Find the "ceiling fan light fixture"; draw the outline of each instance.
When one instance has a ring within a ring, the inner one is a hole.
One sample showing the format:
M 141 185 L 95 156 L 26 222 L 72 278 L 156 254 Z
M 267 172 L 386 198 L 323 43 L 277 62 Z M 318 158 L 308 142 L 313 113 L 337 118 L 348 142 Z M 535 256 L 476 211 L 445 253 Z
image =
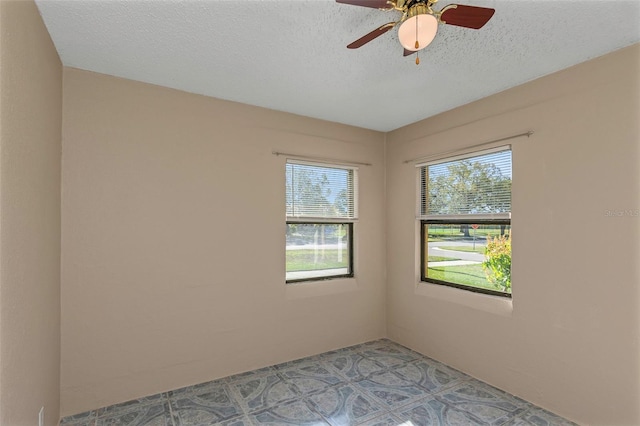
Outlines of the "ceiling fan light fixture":
M 404 48 L 410 51 L 415 51 L 420 50 L 428 46 L 434 40 L 438 27 L 438 21 L 436 17 L 428 12 L 426 7 L 422 4 L 412 7 L 409 11 L 408 17 L 400 26 L 398 32 L 398 37 L 401 44 Z

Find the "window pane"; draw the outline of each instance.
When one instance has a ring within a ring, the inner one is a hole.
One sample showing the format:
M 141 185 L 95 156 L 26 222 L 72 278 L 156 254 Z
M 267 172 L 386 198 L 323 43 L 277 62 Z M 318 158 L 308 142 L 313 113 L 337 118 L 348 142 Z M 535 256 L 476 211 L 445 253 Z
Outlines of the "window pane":
M 511 212 L 511 183 L 512 179 L 511 158 L 511 150 L 489 153 L 460 160 L 450 161 L 421 167 L 421 215 L 484 214 Z
M 447 283 L 511 294 L 511 227 L 507 223 L 501 224 L 474 224 L 470 223 L 442 224 L 429 223 L 423 222 L 423 234 L 426 239 L 424 247 L 424 263 L 423 280 L 435 280 L 441 283 Z
M 286 216 L 298 218 L 305 217 L 355 219 L 357 215 L 355 198 L 356 176 L 356 171 L 350 168 L 328 167 L 294 163 L 286 163 Z
M 291 281 L 340 276 L 352 276 L 350 241 L 351 224 L 321 224 L 287 223 L 286 244 L 286 281 Z

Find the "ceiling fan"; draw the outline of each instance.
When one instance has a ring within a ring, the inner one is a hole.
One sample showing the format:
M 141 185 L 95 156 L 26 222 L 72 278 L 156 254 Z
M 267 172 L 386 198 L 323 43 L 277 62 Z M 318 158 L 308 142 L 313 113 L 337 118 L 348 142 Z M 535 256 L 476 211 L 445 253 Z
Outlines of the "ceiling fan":
M 435 12 L 432 7 L 438 0 L 335 0 L 339 3 L 379 9 L 386 11 L 398 11 L 403 13 L 398 21 L 393 21 L 383 25 L 351 43 L 347 47 L 352 50 L 360 47 L 380 36 L 400 24 L 398 35 L 400 42 L 404 49 L 404 56 L 408 56 L 428 46 L 434 39 L 439 24 L 446 24 L 475 29 L 480 29 L 489 21 L 495 12 L 495 9 L 474 6 L 450 4 Z M 416 64 L 420 60 L 416 58 Z

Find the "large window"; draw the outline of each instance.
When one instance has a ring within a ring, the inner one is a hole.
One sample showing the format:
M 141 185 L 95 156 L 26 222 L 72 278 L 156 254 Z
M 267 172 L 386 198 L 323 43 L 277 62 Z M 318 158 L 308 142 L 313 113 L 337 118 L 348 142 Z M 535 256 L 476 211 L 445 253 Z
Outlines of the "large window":
M 512 180 L 511 151 L 509 147 L 504 147 L 425 164 L 418 165 L 420 189 L 419 218 L 421 226 L 421 281 L 451 286 L 478 292 L 511 297 L 511 184 Z
M 357 169 L 352 167 L 337 166 L 287 160 L 286 169 L 286 282 L 293 282 L 353 276 L 353 243 L 354 223 L 357 218 Z

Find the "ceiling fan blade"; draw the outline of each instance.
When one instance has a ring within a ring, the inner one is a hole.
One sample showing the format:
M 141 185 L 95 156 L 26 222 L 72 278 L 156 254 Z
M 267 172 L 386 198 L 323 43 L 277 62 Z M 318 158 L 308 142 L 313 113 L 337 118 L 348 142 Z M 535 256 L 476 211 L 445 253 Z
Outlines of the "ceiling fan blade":
M 442 9 L 444 11 L 441 16 L 441 20 L 450 25 L 460 26 L 465 28 L 478 29 L 482 28 L 491 18 L 495 12 L 495 9 L 472 6 L 462 5 L 449 5 Z
M 417 51 L 413 51 L 405 49 L 404 50 L 403 56 L 406 56 L 404 57 L 411 55 L 415 53 L 417 53 Z
M 337 3 L 366 7 L 374 8 L 385 9 L 389 7 L 387 0 L 336 0 Z
M 360 47 L 376 38 L 385 33 L 395 26 L 397 22 L 391 22 L 386 24 L 385 24 L 369 33 L 357 40 L 349 44 L 347 48 L 351 49 L 355 49 Z

